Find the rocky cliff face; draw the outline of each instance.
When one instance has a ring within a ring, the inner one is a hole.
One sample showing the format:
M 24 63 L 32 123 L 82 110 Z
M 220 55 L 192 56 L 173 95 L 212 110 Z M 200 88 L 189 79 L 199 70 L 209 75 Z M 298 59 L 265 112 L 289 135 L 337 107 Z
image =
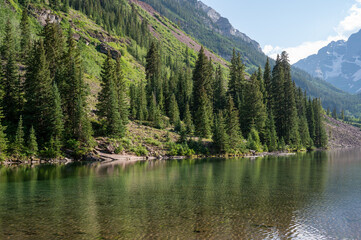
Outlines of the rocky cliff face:
M 361 29 L 359 32 L 354 34 L 346 41 L 341 40 L 336 42 L 332 42 L 327 46 L 319 50 L 318 54 L 312 55 L 294 64 L 294 66 L 298 67 L 308 72 L 312 75 L 323 79 L 329 82 L 335 86 L 345 91 L 352 93 L 361 93 Z
M 210 19 L 204 19 L 205 23 L 208 24 L 208 27 L 217 32 L 223 35 L 230 37 L 235 37 L 239 38 L 248 43 L 252 44 L 252 46 L 260 52 L 262 52 L 262 50 L 258 42 L 255 41 L 250 38 L 245 34 L 234 28 L 231 24 L 228 19 L 221 16 L 217 11 L 200 1 L 197 1 L 196 6 L 199 10 L 200 9 L 206 13 L 209 18 Z

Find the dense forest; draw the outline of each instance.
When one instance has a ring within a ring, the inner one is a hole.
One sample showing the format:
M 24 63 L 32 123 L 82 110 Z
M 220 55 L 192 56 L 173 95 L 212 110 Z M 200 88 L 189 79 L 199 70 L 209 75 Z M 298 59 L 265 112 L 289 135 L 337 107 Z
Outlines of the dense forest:
M 225 59 L 230 60 L 232 56 L 232 49 L 235 48 L 237 52 L 240 52 L 243 63 L 246 65 L 246 71 L 251 74 L 260 66 L 264 66 L 266 62 L 267 56 L 256 48 L 250 43 L 243 40 L 239 37 L 221 34 L 217 31 L 218 27 L 204 11 L 199 6 L 198 1 L 190 0 L 181 0 L 177 1 L 171 0 L 143 0 L 163 15 L 179 25 L 184 31 L 198 40 L 206 47 L 212 50 Z M 361 95 L 352 95 L 338 89 L 329 83 L 321 79 L 314 78 L 306 72 L 298 68 L 291 66 L 291 72 L 292 78 L 298 86 L 307 91 L 310 96 L 323 99 L 322 104 L 324 108 L 329 108 L 346 109 L 345 113 L 350 119 L 354 117 L 360 118 L 361 107 L 360 103 Z M 270 64 L 272 68 L 277 63 L 272 59 L 270 59 Z M 358 121 L 356 118 L 352 121 Z
M 198 54 L 195 63 L 191 62 L 188 48 L 179 55 L 182 57 L 172 56 L 150 32 L 146 20 L 141 20 L 134 5 L 130 6 L 119 4 L 114 6 L 114 1 L 84 1 L 82 6 L 79 1 L 60 1 L 53 0 L 48 3 L 56 11 L 68 12 L 70 8 L 80 9 L 93 17 L 111 33 L 131 38 L 139 49 L 146 49 L 146 55 L 135 57 L 145 66 L 145 78 L 138 81 L 131 81 L 125 77 L 120 58 L 115 58 L 109 51 L 102 61 L 100 77 L 100 90 L 96 97 L 95 109 L 89 108 L 90 87 L 85 80 L 86 71 L 83 63 L 81 42 L 77 42 L 71 24 L 63 25 L 51 23 L 48 18 L 44 27 L 35 35 L 29 10 L 32 5 L 27 1 L 20 1 L 22 15 L 19 25 L 15 26 L 11 21 L 7 21 L 1 47 L 0 79 L 1 83 L 1 103 L 0 150 L 2 160 L 10 156 L 18 158 L 39 156 L 50 158 L 57 158 L 76 151 L 78 157 L 90 151 L 96 144 L 95 137 L 105 137 L 120 139 L 125 137 L 128 122 L 133 121 L 160 129 L 169 129 L 180 134 L 179 144 L 191 153 L 215 154 L 224 153 L 241 154 L 253 150 L 257 152 L 265 151 L 310 149 L 327 146 L 327 140 L 322 121 L 323 110 L 319 99 L 309 99 L 301 89 L 296 87 L 291 78 L 291 69 L 286 52 L 281 54 L 272 70 L 268 59 L 263 72 L 261 67 L 248 78 L 240 54 L 234 49 L 228 76 L 224 73 L 225 69 L 206 57 L 203 47 Z M 15 37 L 15 32 L 18 27 L 21 31 L 19 42 Z M 211 139 L 210 144 L 204 143 L 201 139 Z M 40 1 L 34 1 L 34 4 L 45 4 Z

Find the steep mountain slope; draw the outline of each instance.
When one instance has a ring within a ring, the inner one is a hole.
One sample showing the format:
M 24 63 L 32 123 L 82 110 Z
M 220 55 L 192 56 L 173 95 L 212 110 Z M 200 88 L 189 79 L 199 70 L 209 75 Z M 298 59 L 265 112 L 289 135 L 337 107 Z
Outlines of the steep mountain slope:
M 173 24 L 181 28 L 188 34 L 196 39 L 202 44 L 217 53 L 222 57 L 229 60 L 232 53 L 232 48 L 241 53 L 242 60 L 247 67 L 247 73 L 253 73 L 259 66 L 263 67 L 267 56 L 261 51 L 258 43 L 237 30 L 234 29 L 227 19 L 223 17 L 213 9 L 209 7 L 200 1 L 190 0 L 141 0 L 132 0 L 150 14 L 156 16 L 162 15 L 173 21 Z M 328 108 L 346 109 L 349 115 L 359 116 L 361 111 L 361 96 L 352 95 L 338 89 L 329 83 L 321 79 L 315 78 L 303 70 L 292 66 L 292 77 L 296 84 L 306 91 L 310 96 L 322 98 L 323 107 Z M 270 60 L 271 65 L 275 64 L 275 60 Z M 183 41 L 180 37 L 178 40 Z
M 341 40 L 336 42 L 334 41 L 325 47 L 324 47 L 317 53 L 297 62 L 294 66 L 301 68 L 310 73 L 312 76 L 321 78 L 326 80 L 326 81 L 343 90 L 352 93 L 359 93 L 361 89 L 361 30 L 360 32 L 354 34 L 346 41 Z
M 143 2 L 147 3 L 162 15 L 174 22 L 188 34 L 195 38 L 202 44 L 215 52 L 225 59 L 230 60 L 234 48 L 241 53 L 243 61 L 248 68 L 249 73 L 257 69 L 259 65 L 264 66 L 266 61 L 266 57 L 263 53 L 258 43 L 239 31 L 233 28 L 229 21 L 214 10 L 200 1 L 188 0 L 144 0 Z

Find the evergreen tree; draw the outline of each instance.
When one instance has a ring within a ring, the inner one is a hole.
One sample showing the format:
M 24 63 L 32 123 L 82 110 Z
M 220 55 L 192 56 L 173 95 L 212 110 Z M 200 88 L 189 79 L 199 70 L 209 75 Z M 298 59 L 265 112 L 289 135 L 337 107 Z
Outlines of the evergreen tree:
M 225 121 L 223 115 L 224 114 L 220 111 L 216 116 L 214 121 L 213 136 L 212 134 L 213 144 L 215 149 L 217 153 L 224 153 L 228 152 L 229 148 L 229 140 L 228 136 L 226 132 L 226 126 Z
M 340 118 L 341 118 L 342 121 L 346 120 L 345 119 L 344 110 L 342 109 Z
M 52 133 L 52 138 L 54 139 L 55 145 L 54 151 L 55 151 L 57 156 L 61 155 L 60 154 L 60 151 L 63 144 L 63 140 L 64 136 L 63 137 L 64 129 L 63 114 L 61 106 L 61 99 L 59 91 L 57 86 L 55 82 L 54 82 L 52 87 L 53 99 L 51 110 Z
M 337 119 L 337 111 L 335 106 L 332 112 L 332 117 L 335 119 Z
M 253 74 L 250 80 L 244 87 L 246 92 L 243 104 L 242 111 L 242 132 L 247 135 L 250 131 L 253 123 L 258 132 L 262 132 L 265 125 L 266 115 L 266 110 L 265 106 L 263 102 L 263 97 L 258 85 L 257 75 Z
M 226 115 L 226 119 L 225 117 L 226 123 L 226 133 L 228 136 L 230 149 L 232 149 L 236 151 L 240 149 L 241 148 L 242 136 L 239 123 L 239 113 L 237 109 L 235 107 L 233 100 L 231 96 L 229 96 L 228 101 Z
M 285 127 L 284 125 L 285 131 L 285 138 L 287 143 L 297 146 L 299 142 L 298 121 L 297 116 L 297 112 L 295 98 L 295 90 L 294 85 L 291 78 L 290 66 L 288 58 L 288 54 L 286 52 L 282 52 L 281 59 L 281 63 L 283 67 L 284 71 L 285 78 L 284 87 L 284 100 L 283 107 L 284 105 Z
M 157 110 L 157 106 L 158 106 L 155 93 L 153 91 L 152 95 L 152 99 L 151 97 L 148 110 L 148 120 L 150 121 L 154 121 L 155 119 L 156 112 Z
M 180 121 L 179 111 L 177 102 L 174 94 L 172 94 L 172 96 L 170 100 L 170 113 L 169 111 L 170 122 L 173 124 L 178 123 L 176 122 Z
M 316 147 L 321 148 L 327 147 L 327 136 L 323 123 L 323 119 L 322 108 L 321 103 L 319 99 L 313 99 L 313 103 L 312 101 L 315 119 L 315 134 L 314 143 Z
M 268 111 L 265 129 L 265 142 L 267 146 L 268 150 L 268 151 L 273 152 L 271 151 L 276 151 L 278 147 L 278 140 L 277 135 L 274 118 L 272 112 L 272 110 L 268 110 Z
M 5 159 L 7 155 L 6 153 L 7 151 L 8 145 L 8 141 L 5 133 L 6 127 L 2 125 L 3 114 L 2 116 L 2 111 L 0 108 L 0 161 L 6 160 Z
M 29 20 L 27 7 L 25 7 L 22 12 L 22 16 L 20 24 L 21 34 L 20 47 L 21 45 L 21 53 L 23 62 L 26 62 L 27 57 L 31 50 L 31 38 L 30 25 Z
M 62 7 L 62 11 L 66 13 L 70 12 L 69 11 L 69 0 L 65 0 Z
M 308 125 L 309 133 L 312 140 L 316 139 L 315 138 L 315 121 L 314 108 L 311 99 L 309 99 L 307 103 L 306 112 L 307 121 Z
M 78 140 L 86 144 L 90 143 L 92 131 L 90 122 L 87 113 L 88 112 L 87 101 L 86 101 L 88 94 L 87 86 L 84 81 L 81 61 L 80 52 L 73 37 L 72 29 L 70 27 L 69 30 L 67 44 L 68 49 L 63 62 L 63 69 L 67 69 L 63 74 L 63 83 L 60 91 L 63 102 L 63 110 L 65 121 L 65 130 L 67 138 Z
M 257 130 L 253 127 L 251 127 L 251 129 L 249 133 L 247 143 L 247 147 L 251 150 L 253 150 L 257 152 L 261 152 L 262 150 L 262 143 L 261 145 L 259 134 Z
M 269 61 L 269 58 L 267 58 L 267 61 L 265 67 L 263 78 L 264 79 L 265 93 L 264 97 L 265 101 L 264 100 L 265 104 L 267 101 L 267 109 L 271 109 L 273 108 L 272 103 L 272 82 L 271 69 Z
M 164 123 L 162 117 L 161 110 L 159 106 L 160 105 L 157 105 L 155 110 L 154 123 L 155 127 L 161 129 L 165 128 L 164 127 Z
M 119 107 L 118 106 L 120 116 L 123 123 L 125 126 L 128 122 L 128 118 L 129 114 L 128 107 L 129 109 L 127 98 L 127 87 L 124 75 L 120 65 L 120 58 L 117 58 L 116 62 L 115 73 L 115 88 L 116 90 Z
M 60 73 L 60 66 L 61 66 L 60 62 L 64 54 L 64 42 L 62 29 L 59 24 L 55 23 L 50 23 L 49 17 L 46 21 L 46 24 L 43 29 L 41 34 L 44 38 L 44 48 L 46 53 L 46 57 L 48 62 L 50 73 L 51 78 L 54 78 L 56 76 L 57 85 L 62 86 L 63 77 Z M 69 39 L 73 35 L 71 31 L 68 33 L 70 34 Z M 67 71 L 68 69 L 66 68 L 62 71 Z M 70 49 L 73 50 L 75 49 Z
M 24 137 L 23 122 L 22 117 L 21 115 L 18 124 L 18 126 L 16 132 L 15 138 L 13 144 L 13 153 L 17 156 L 19 156 L 22 152 L 23 154 L 24 148 Z
M 4 94 L 2 102 L 3 108 L 4 108 L 5 120 L 8 124 L 16 126 L 17 119 L 19 118 L 19 113 L 21 109 L 22 104 L 21 87 L 19 82 L 18 69 L 13 55 L 12 53 L 9 57 L 5 67 L 5 72 L 4 76 L 3 85 Z
M 33 126 L 30 129 L 28 143 L 28 152 L 30 156 L 34 156 L 37 155 L 38 150 L 38 146 L 36 138 L 35 130 Z
M 151 101 L 152 93 L 155 92 L 157 102 L 160 103 L 159 95 L 161 91 L 161 83 L 160 79 L 161 73 L 161 65 L 159 52 L 155 42 L 152 42 L 146 57 L 146 65 L 145 67 L 147 83 L 146 89 L 148 98 L 149 96 L 148 102 L 151 103 Z
M 42 144 L 50 140 L 52 125 L 50 115 L 51 110 L 52 88 L 49 68 L 46 59 L 45 52 L 42 40 L 35 45 L 27 66 L 25 85 L 24 84 L 26 101 L 25 110 L 25 122 L 30 125 L 33 125 L 38 135 L 38 141 Z
M 137 93 L 137 89 L 135 84 L 131 84 L 130 87 L 130 118 L 134 120 L 135 119 L 137 118 L 137 104 L 138 100 Z
M 110 136 L 117 137 L 123 137 L 124 133 L 124 128 L 123 123 L 120 116 L 118 98 L 114 81 L 115 76 L 114 75 L 114 67 L 112 61 L 112 57 L 109 51 L 107 57 L 104 63 L 102 68 L 101 77 L 101 85 L 102 89 L 98 97 L 98 114 L 100 118 L 104 120 L 104 122 L 107 132 Z
M 186 109 L 184 115 L 184 122 L 186 126 L 186 130 L 187 134 L 192 135 L 194 132 L 194 127 L 191 114 L 188 102 L 186 105 Z
M 213 106 L 214 104 L 214 111 L 217 112 L 223 109 L 226 105 L 227 100 L 226 97 L 226 85 L 225 80 L 223 76 L 223 72 L 221 67 L 222 66 L 218 65 L 215 75 L 214 99 L 213 102 L 214 100 Z
M 14 35 L 11 21 L 8 18 L 7 24 L 6 22 L 4 37 L 2 41 L 1 52 L 1 54 L 5 61 L 8 61 L 10 56 L 14 57 L 15 49 L 14 39 Z
M 211 132 L 212 118 L 212 112 L 211 101 L 210 97 L 207 93 L 207 89 L 211 89 L 209 77 L 210 78 L 208 61 L 206 55 L 205 57 L 203 46 L 198 54 L 198 58 L 194 69 L 193 78 L 193 103 L 194 123 L 197 136 L 206 138 L 210 136 Z
M 242 100 L 243 96 L 243 87 L 245 83 L 244 74 L 245 76 L 244 71 L 245 67 L 242 63 L 240 56 L 240 53 L 236 54 L 235 49 L 233 49 L 233 55 L 231 61 L 230 73 L 230 77 L 228 85 L 228 93 L 231 95 L 236 106 L 240 106 L 240 101 Z
M 138 120 L 142 121 L 147 119 L 148 117 L 147 104 L 146 93 L 143 82 L 141 82 L 138 87 L 138 95 L 137 100 L 138 98 L 137 105 L 137 116 Z

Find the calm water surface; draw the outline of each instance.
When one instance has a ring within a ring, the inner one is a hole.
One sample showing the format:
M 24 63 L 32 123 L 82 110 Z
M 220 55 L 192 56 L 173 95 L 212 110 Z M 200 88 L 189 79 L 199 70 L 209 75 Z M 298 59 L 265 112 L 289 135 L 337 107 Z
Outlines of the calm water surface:
M 13 167 L 0 167 L 0 239 L 151 239 L 158 238 L 205 239 L 361 239 L 361 150 L 346 150 L 348 151 L 317 152 L 287 157 L 270 157 L 253 160 L 247 159 L 215 159 L 149 162 L 140 162 L 130 165 L 108 165 L 74 164 L 61 166 Z

